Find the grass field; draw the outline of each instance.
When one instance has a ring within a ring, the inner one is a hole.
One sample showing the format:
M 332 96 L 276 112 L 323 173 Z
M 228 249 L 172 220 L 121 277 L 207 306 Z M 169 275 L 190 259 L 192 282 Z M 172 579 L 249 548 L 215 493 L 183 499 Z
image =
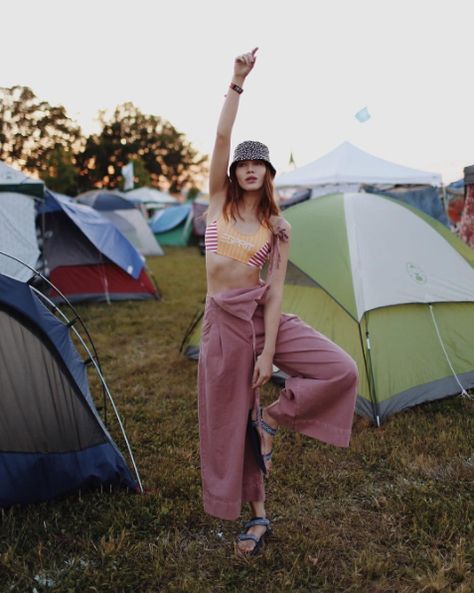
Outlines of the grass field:
M 2 511 L 0 527 L 0 592 L 201 593 L 261 592 L 376 593 L 473 593 L 474 583 L 474 402 L 459 397 L 428 404 L 397 414 L 377 430 L 364 419 L 356 418 L 350 450 L 337 449 L 283 430 L 276 444 L 273 475 L 267 485 L 267 510 L 274 523 L 274 534 L 261 556 L 251 560 L 236 558 L 233 545 L 241 523 L 220 521 L 203 514 L 201 502 L 196 397 L 196 363 L 183 358 L 178 349 L 184 332 L 205 295 L 204 262 L 197 248 L 166 248 L 166 256 L 148 260 L 164 296 L 160 302 L 133 302 L 80 306 L 80 310 L 94 339 L 108 384 L 122 415 L 146 491 L 143 496 L 122 492 L 98 492 L 77 494 L 58 501 Z M 116 424 L 111 420 L 110 429 L 121 449 L 125 450 Z M 266 386 L 265 400 L 271 398 L 276 387 Z

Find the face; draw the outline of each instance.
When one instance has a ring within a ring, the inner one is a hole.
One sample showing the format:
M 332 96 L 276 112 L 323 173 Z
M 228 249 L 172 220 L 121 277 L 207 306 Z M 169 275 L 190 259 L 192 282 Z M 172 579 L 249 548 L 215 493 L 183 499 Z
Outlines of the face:
M 249 191 L 262 189 L 266 171 L 266 166 L 263 160 L 246 160 L 244 161 L 240 161 L 236 164 L 235 173 L 239 186 L 244 190 Z

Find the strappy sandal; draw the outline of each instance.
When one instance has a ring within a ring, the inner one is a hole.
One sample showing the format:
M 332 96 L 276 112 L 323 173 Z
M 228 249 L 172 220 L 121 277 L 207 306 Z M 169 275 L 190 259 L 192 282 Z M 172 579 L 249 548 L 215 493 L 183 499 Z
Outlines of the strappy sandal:
M 263 420 L 263 410 L 260 406 L 259 415 L 261 420 L 253 420 L 252 423 L 257 432 L 259 427 L 263 428 L 262 429 L 273 437 L 275 437 L 278 431 L 278 428 L 273 428 L 267 423 Z M 265 454 L 261 453 L 261 457 L 264 463 L 272 460 L 273 450 Z M 266 474 L 266 467 L 265 465 L 264 473 Z
M 265 538 L 270 536 L 272 532 L 271 527 L 271 520 L 265 517 L 254 517 L 244 525 L 244 532 L 238 535 L 238 542 L 247 541 L 252 541 L 256 543 L 254 547 L 250 552 L 245 552 L 239 549 L 239 552 L 244 555 L 248 555 L 255 556 L 260 552 Z M 250 528 L 257 525 L 266 527 L 266 531 L 259 537 L 247 532 Z

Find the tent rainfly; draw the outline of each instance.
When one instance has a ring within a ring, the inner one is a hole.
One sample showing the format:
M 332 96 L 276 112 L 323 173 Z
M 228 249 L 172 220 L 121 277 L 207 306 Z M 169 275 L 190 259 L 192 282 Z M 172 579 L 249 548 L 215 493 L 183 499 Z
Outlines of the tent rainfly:
M 170 207 L 157 212 L 149 222 L 150 227 L 154 234 L 158 242 L 162 245 L 175 245 L 184 246 L 188 244 L 193 230 L 193 212 L 191 203 L 186 203 L 178 206 Z
M 101 191 L 98 190 L 85 193 L 76 198 L 79 203 L 88 205 L 99 211 L 106 218 L 119 229 L 122 234 L 145 256 L 164 255 L 163 251 L 151 231 L 144 216 L 138 207 L 135 206 L 133 202 L 122 196 L 111 192 Z
M 88 301 L 137 300 L 158 298 L 158 292 L 146 272 L 144 258 L 118 229 L 98 212 L 89 206 L 72 202 L 46 190 L 45 204 L 38 218 L 38 223 L 43 230 L 45 266 L 49 272 L 49 279 L 71 302 Z M 62 300 L 60 295 L 54 295 L 56 301 Z

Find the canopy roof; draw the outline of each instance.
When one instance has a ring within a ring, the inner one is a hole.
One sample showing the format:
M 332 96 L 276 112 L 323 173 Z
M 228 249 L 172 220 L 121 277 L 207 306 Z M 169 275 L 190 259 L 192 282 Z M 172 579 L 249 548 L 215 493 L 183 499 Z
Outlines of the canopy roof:
M 344 142 L 333 150 L 320 158 L 291 172 L 284 173 L 276 178 L 275 183 L 277 188 L 292 187 L 314 187 L 329 184 L 348 184 L 352 183 L 381 184 L 418 184 L 440 186 L 442 177 L 437 173 L 422 171 L 393 163 L 368 153 L 348 142 Z

